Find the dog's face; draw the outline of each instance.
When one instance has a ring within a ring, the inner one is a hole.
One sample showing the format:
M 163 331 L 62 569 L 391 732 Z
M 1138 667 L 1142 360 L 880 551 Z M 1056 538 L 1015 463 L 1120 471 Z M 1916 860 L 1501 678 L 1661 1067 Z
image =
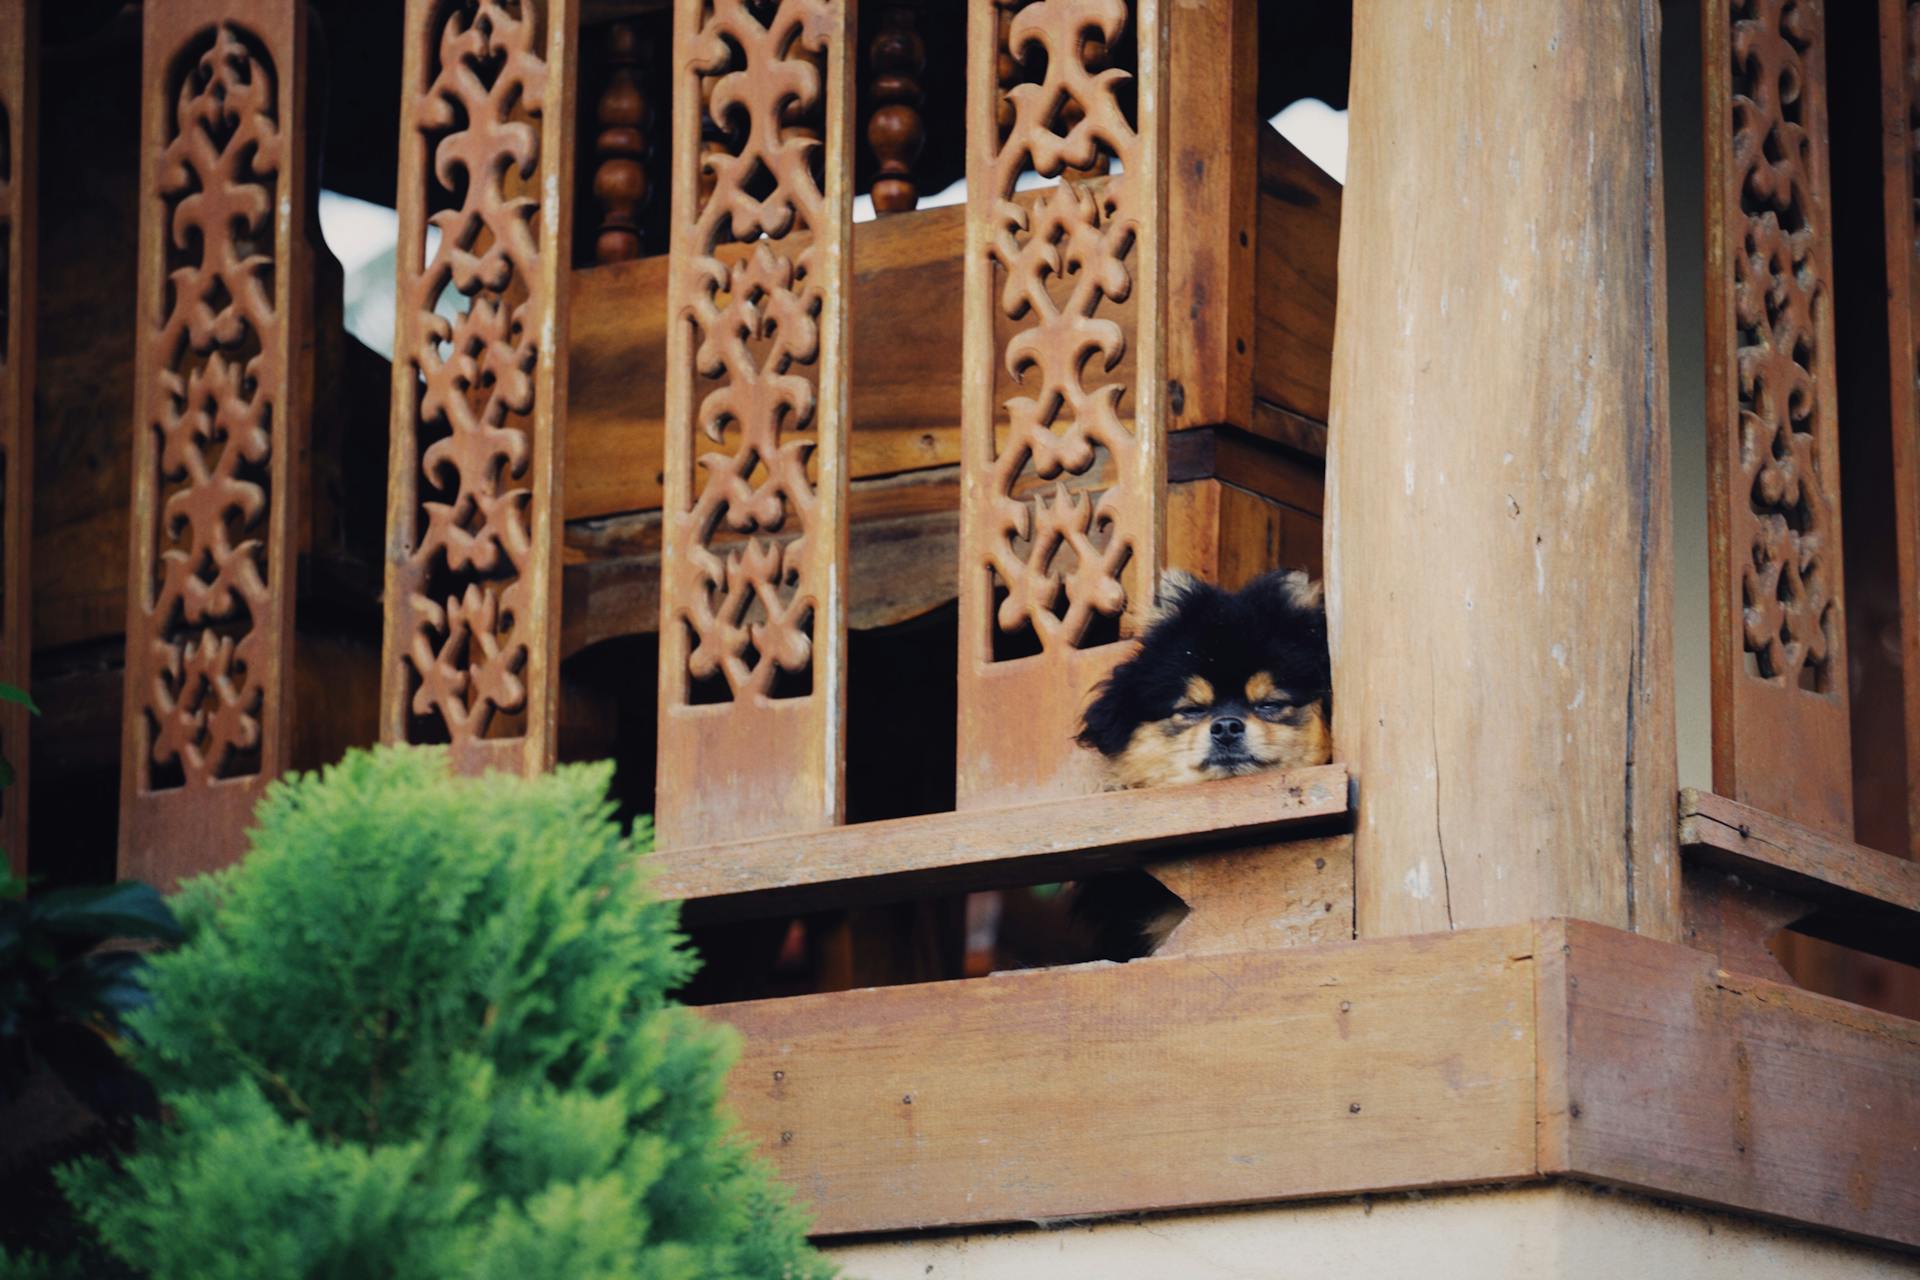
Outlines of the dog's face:
M 1170 574 L 1137 654 L 1111 672 L 1085 714 L 1079 742 L 1104 754 L 1115 783 L 1130 788 L 1235 776 L 1269 768 L 1294 768 L 1325 763 L 1330 757 L 1329 711 L 1330 675 L 1324 609 L 1319 587 L 1300 572 L 1267 574 L 1236 593 Z

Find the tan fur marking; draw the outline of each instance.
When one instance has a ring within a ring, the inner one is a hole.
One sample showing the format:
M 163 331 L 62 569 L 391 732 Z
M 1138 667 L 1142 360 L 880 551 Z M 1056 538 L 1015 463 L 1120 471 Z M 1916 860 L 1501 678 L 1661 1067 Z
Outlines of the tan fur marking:
M 1215 692 L 1209 681 L 1199 676 L 1192 676 L 1188 681 L 1184 690 L 1184 698 L 1195 705 L 1203 707 L 1211 706 L 1215 699 Z
M 1269 672 L 1261 671 L 1249 678 L 1246 687 L 1246 696 L 1249 703 L 1256 704 L 1269 697 L 1277 690 L 1277 686 Z
M 1312 579 L 1304 570 L 1295 570 L 1285 575 L 1285 583 L 1288 595 L 1292 602 L 1300 607 L 1316 609 L 1324 606 L 1324 583 Z

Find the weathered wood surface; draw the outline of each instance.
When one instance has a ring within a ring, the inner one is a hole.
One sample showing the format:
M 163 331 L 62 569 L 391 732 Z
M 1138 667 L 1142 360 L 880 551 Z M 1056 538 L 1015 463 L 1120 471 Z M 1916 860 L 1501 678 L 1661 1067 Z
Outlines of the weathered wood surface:
M 674 274 L 670 290 L 659 682 L 657 840 L 668 849 L 834 826 L 844 812 L 846 661 L 848 310 L 851 275 L 854 5 L 848 0 L 786 0 L 760 11 L 739 0 L 681 0 L 675 11 L 672 214 Z M 716 115 L 727 95 L 746 126 L 741 150 L 699 154 L 702 88 L 709 85 Z M 815 180 L 807 134 L 824 149 L 822 178 Z M 721 260 L 715 250 L 731 240 L 749 242 L 744 254 Z M 771 194 L 754 194 L 762 173 L 774 184 Z M 738 540 L 729 545 L 716 536 L 722 522 Z
M 1270 126 L 1261 125 L 1258 135 L 1258 174 L 1256 323 L 1252 389 L 1255 398 L 1319 424 L 1328 421 L 1331 370 L 1343 191 L 1341 186 Z M 1278 424 L 1268 426 L 1256 403 L 1252 429 L 1264 435 L 1280 431 Z M 1281 434 L 1272 434 L 1280 443 L 1295 444 Z
M 307 345 L 312 264 L 307 229 L 306 8 L 300 0 L 258 5 L 225 0 L 182 0 L 144 14 L 139 249 L 131 510 L 118 862 L 120 875 L 169 886 L 185 875 L 224 866 L 239 857 L 249 816 L 264 787 L 287 766 L 292 735 L 293 601 L 304 491 L 310 350 Z
M 1258 843 L 1299 828 L 1303 834 L 1342 820 L 1348 809 L 1346 771 L 1337 765 L 1187 785 L 1068 798 L 1001 809 L 935 814 L 704 847 L 660 849 L 648 858 L 653 888 L 661 897 L 682 900 L 698 916 L 747 916 L 901 899 L 945 889 L 975 889 L 1037 883 L 1140 862 L 1159 851 Z
M 1430 932 L 1569 913 L 1671 938 L 1678 930 L 1678 863 L 1673 844 L 1674 751 L 1663 238 L 1657 147 L 1655 5 L 1597 6 L 1563 0 L 1499 7 L 1440 0 L 1416 23 L 1389 6 L 1358 7 L 1328 463 L 1327 579 L 1338 745 L 1361 790 L 1356 846 L 1359 935 Z M 1592 155 L 1593 170 L 1570 182 L 1566 158 Z
M 1574 921 L 1542 927 L 1537 954 L 1564 969 L 1564 980 L 1542 982 L 1541 1169 L 1915 1247 L 1920 1245 L 1920 1024 L 1767 981 L 1729 974 L 1700 952 Z M 1546 1053 L 1555 1038 L 1564 1039 L 1564 1054 Z
M 0 681 L 31 690 L 34 389 L 37 315 L 38 91 L 39 69 L 38 6 L 14 2 L 0 12 L 0 129 L 5 149 L 0 164 L 0 324 Z M 27 829 L 30 717 L 25 707 L 9 702 L 0 707 L 0 755 L 15 775 L 0 797 L 0 842 L 11 870 L 24 879 L 28 865 Z
M 1915 212 L 1920 186 L 1915 150 L 1920 144 L 1920 25 L 1920 9 L 1902 0 L 1879 0 L 1882 178 L 1889 350 L 1889 401 L 1896 536 L 1893 549 L 1899 584 L 1903 713 L 1908 781 L 1906 789 L 1909 857 L 1920 857 L 1920 786 L 1914 783 L 1920 768 L 1920 384 L 1920 229 Z
M 562 476 L 568 340 L 577 49 L 575 0 L 542 0 L 517 6 L 482 0 L 476 10 L 408 0 L 401 108 L 397 308 L 389 485 L 381 735 L 386 742 L 448 741 L 456 769 L 533 772 L 553 763 L 557 714 Z M 434 310 L 450 297 L 463 318 L 448 322 Z M 427 259 L 428 225 L 441 231 L 437 250 Z M 437 197 L 455 206 L 429 213 Z
M 1920 863 L 1845 841 L 1713 794 L 1689 788 L 1681 791 L 1679 838 L 1688 862 L 1713 867 L 1805 902 L 1807 911 L 1826 908 L 1800 925 L 1804 932 L 1904 963 L 1920 963 Z
M 1702 80 L 1706 119 L 1726 126 L 1706 128 L 1706 336 L 1714 790 L 1838 836 L 1852 834 L 1852 778 L 1845 637 L 1824 41 L 1824 4 L 1704 5 Z
M 1405 939 L 1001 974 L 987 979 L 723 1006 L 710 1013 L 744 1033 L 746 1047 L 729 1080 L 728 1101 L 757 1145 L 813 1212 L 819 1234 L 1057 1218 L 1524 1178 L 1535 1171 L 1532 931 L 1523 926 L 1456 937 Z
M 1159 956 L 1224 954 L 1350 940 L 1353 936 L 1353 866 L 1351 833 L 1344 833 L 1230 851 L 1209 853 L 1149 864 L 1149 873 L 1184 902 L 1189 911 L 1154 954 Z

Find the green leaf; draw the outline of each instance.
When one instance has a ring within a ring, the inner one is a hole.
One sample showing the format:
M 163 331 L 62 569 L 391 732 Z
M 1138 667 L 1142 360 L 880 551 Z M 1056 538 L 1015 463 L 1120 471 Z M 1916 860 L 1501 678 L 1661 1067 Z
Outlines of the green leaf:
M 26 707 L 34 715 L 40 714 L 38 707 L 26 691 L 12 684 L 0 682 L 0 702 L 9 702 Z
M 112 885 L 61 890 L 42 895 L 31 900 L 30 909 L 36 924 L 49 932 L 105 938 L 151 939 L 169 943 L 181 942 L 185 932 L 160 894 L 150 886 L 137 881 L 124 881 Z

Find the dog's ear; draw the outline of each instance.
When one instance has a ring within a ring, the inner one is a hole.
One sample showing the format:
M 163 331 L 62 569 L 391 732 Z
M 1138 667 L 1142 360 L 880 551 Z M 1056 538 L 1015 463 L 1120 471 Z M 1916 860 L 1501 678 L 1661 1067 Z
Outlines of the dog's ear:
M 1178 569 L 1167 569 L 1161 574 L 1156 593 L 1154 604 L 1148 619 L 1148 626 L 1157 625 L 1173 615 L 1185 601 L 1205 586 L 1189 572 Z
M 1318 611 L 1324 609 L 1324 583 L 1314 579 L 1305 570 L 1292 570 L 1280 575 L 1282 590 L 1291 603 L 1303 609 Z

